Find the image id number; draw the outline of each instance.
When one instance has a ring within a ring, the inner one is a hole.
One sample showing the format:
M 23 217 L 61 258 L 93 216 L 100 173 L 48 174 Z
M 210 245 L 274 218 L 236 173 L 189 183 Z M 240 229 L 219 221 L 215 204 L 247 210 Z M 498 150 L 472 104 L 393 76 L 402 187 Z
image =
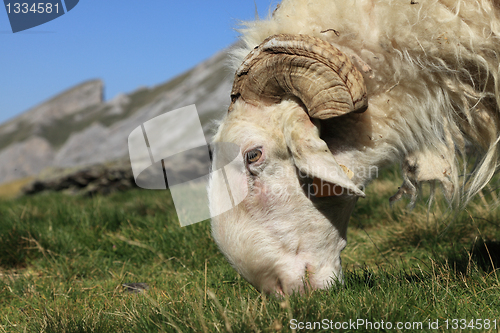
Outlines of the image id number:
M 12 13 L 17 14 L 21 13 L 25 14 L 30 13 L 34 13 L 41 14 L 46 13 L 50 14 L 53 12 L 58 13 L 59 8 L 59 4 L 57 2 L 54 6 L 52 3 L 33 3 L 30 8 L 29 3 L 7 3 L 6 5 L 8 14 Z
M 472 319 L 469 321 L 465 319 L 445 319 L 445 325 L 446 329 L 451 329 L 455 330 L 460 329 L 464 330 L 465 329 L 487 329 L 487 330 L 492 328 L 496 330 L 497 328 L 497 320 L 483 319 L 478 319 L 474 320 Z

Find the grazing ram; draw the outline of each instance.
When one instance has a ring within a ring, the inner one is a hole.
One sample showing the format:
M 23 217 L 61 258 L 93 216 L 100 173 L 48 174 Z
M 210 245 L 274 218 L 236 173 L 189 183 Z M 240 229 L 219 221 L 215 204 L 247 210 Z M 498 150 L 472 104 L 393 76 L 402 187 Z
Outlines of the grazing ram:
M 498 167 L 500 122 L 500 3 L 495 0 L 355 0 L 284 0 L 269 19 L 247 23 L 241 33 L 245 46 L 234 51 L 234 63 L 238 65 L 231 95 L 232 101 L 227 115 L 218 128 L 214 141 L 235 143 L 240 147 L 245 167 L 229 180 L 236 187 L 248 187 L 248 196 L 235 208 L 212 219 L 213 236 L 222 252 L 237 271 L 258 289 L 270 293 L 289 293 L 309 288 L 326 288 L 334 280 L 342 280 L 340 253 L 346 245 L 346 230 L 353 207 L 373 175 L 368 171 L 397 161 L 401 161 L 404 182 L 392 200 L 407 194 L 414 203 L 419 182 L 438 181 L 451 205 L 464 204 L 489 181 Z M 209 186 L 210 208 L 215 214 L 226 199 L 222 198 L 223 179 L 215 174 Z M 465 148 L 475 146 L 483 154 L 471 177 L 458 177 L 464 173 Z

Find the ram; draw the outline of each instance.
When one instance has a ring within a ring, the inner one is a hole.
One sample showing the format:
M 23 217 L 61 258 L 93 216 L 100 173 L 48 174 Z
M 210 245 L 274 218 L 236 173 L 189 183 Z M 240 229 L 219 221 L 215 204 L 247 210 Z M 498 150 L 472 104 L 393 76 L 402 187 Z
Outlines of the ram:
M 212 234 L 220 249 L 235 269 L 260 291 L 284 294 L 311 288 L 326 288 L 335 280 L 342 280 L 340 253 L 345 247 L 348 222 L 356 202 L 375 173 L 371 170 L 399 161 L 403 172 L 403 183 L 391 201 L 407 194 L 414 203 L 420 182 L 439 182 L 451 206 L 460 208 L 488 183 L 498 168 L 500 131 L 500 4 L 492 0 L 396 0 L 284 0 L 268 19 L 247 23 L 242 30 L 243 46 L 233 52 L 236 71 L 228 113 L 219 126 L 213 141 L 235 143 L 245 163 L 237 173 L 225 178 L 214 172 L 209 187 L 210 208 L 215 216 L 226 203 L 222 188 L 227 180 L 233 188 L 247 188 L 245 199 L 233 209 L 212 218 Z M 482 154 L 469 177 L 464 177 L 466 151 L 472 146 Z M 215 152 L 215 160 L 224 153 Z

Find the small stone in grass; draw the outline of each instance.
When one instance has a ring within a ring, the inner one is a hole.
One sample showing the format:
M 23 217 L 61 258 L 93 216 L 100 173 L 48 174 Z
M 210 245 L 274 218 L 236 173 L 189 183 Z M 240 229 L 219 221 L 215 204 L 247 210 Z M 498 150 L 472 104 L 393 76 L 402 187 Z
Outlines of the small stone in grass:
M 125 283 L 121 285 L 123 286 L 125 291 L 132 293 L 138 293 L 143 292 L 149 289 L 149 286 L 145 283 Z

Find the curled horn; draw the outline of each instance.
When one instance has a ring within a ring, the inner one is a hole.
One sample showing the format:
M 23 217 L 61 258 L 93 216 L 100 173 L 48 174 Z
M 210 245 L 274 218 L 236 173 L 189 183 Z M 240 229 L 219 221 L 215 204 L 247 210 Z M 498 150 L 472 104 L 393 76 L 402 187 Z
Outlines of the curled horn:
M 236 73 L 231 94 L 232 103 L 228 111 L 232 111 L 233 103 L 240 97 L 246 102 L 252 104 L 256 102 L 269 104 L 280 103 L 283 97 L 292 95 L 300 99 L 307 109 L 309 116 L 314 118 L 325 119 L 353 112 L 364 112 L 367 107 L 367 97 L 365 84 L 362 76 L 346 55 L 329 43 L 317 38 L 305 35 L 296 35 L 280 34 L 269 37 L 246 57 Z

